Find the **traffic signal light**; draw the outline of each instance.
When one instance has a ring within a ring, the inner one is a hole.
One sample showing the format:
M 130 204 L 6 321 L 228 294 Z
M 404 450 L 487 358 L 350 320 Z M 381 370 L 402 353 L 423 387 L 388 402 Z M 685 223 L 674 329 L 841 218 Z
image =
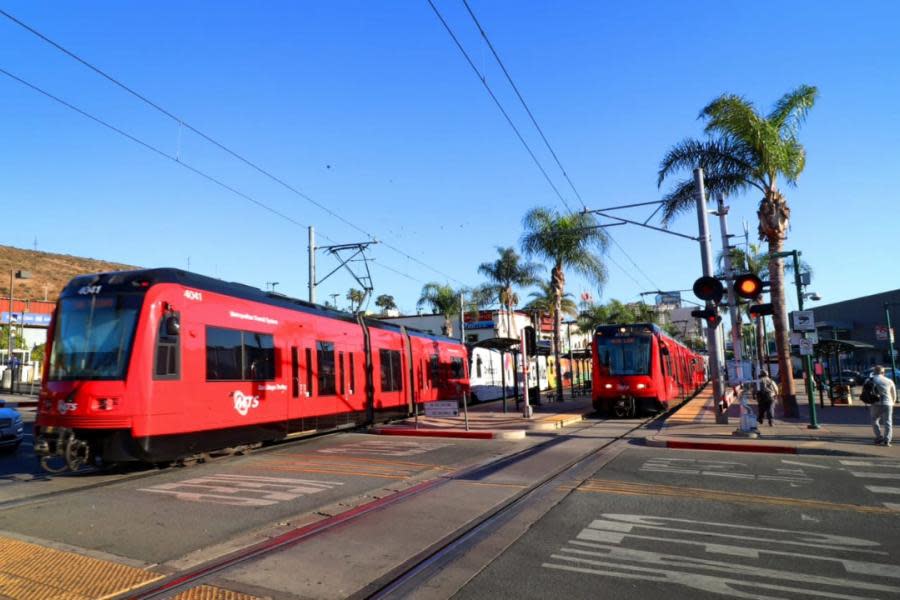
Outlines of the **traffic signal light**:
M 694 293 L 699 299 L 716 303 L 720 302 L 724 293 L 724 288 L 721 282 L 717 278 L 710 276 L 704 276 L 697 279 L 693 286 Z
M 733 289 L 739 297 L 747 299 L 756 299 L 761 293 L 764 285 L 762 281 L 757 275 L 750 273 L 740 275 L 735 278 Z
M 525 354 L 528 356 L 532 356 L 536 355 L 536 349 L 537 345 L 536 340 L 536 329 L 530 326 L 524 327 L 525 339 Z
M 753 305 L 749 306 L 749 313 L 752 318 L 756 318 L 773 314 L 773 305 L 769 303 Z
M 692 311 L 691 316 L 705 321 L 708 327 L 712 328 L 716 328 L 722 320 L 716 309 L 712 308 L 705 309 Z

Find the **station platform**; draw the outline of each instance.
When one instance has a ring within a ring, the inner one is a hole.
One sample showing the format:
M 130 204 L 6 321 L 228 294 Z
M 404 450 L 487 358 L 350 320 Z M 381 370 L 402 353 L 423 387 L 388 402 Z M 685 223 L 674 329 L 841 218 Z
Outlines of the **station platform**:
M 870 421 L 868 406 L 857 403 L 852 405 L 816 406 L 819 429 L 809 429 L 809 409 L 803 384 L 797 386 L 797 395 L 800 402 L 800 418 L 784 418 L 780 413 L 780 407 L 776 404 L 773 425 L 757 424 L 759 437 L 745 437 L 736 432 L 741 426 L 741 405 L 737 402 L 728 407 L 728 424 L 716 424 L 716 408 L 713 401 L 711 386 L 707 387 L 668 418 L 656 434 L 646 437 L 647 446 L 702 450 L 715 450 L 795 454 L 857 455 L 891 457 L 900 456 L 900 446 L 885 447 L 874 445 L 874 436 Z M 749 400 L 755 424 L 757 406 L 755 400 Z
M 386 435 L 429 437 L 449 437 L 479 439 L 502 439 L 507 440 L 524 439 L 529 431 L 550 431 L 581 422 L 585 416 L 594 413 L 590 395 L 580 394 L 571 399 L 569 390 L 565 390 L 563 402 L 548 401 L 546 396 L 541 404 L 533 407 L 532 418 L 525 418 L 522 413 L 522 404 L 517 410 L 515 399 L 507 399 L 507 412 L 503 412 L 502 400 L 498 400 L 468 406 L 468 430 L 465 426 L 465 416 L 461 410 L 458 417 L 427 417 L 421 414 L 417 418 L 412 418 L 373 428 L 374 433 Z

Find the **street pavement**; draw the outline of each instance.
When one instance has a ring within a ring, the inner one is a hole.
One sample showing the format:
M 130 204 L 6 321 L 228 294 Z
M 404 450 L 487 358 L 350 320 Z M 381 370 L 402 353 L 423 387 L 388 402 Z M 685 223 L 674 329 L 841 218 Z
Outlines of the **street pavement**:
M 810 429 L 809 406 L 802 400 L 806 397 L 801 386 L 797 396 L 801 398 L 799 418 L 786 419 L 777 410 L 773 427 L 766 423 L 757 426 L 759 437 L 751 438 L 735 434 L 741 423 L 741 404 L 736 402 L 729 407 L 727 424 L 716 423 L 716 409 L 709 386 L 667 420 L 656 435 L 648 437 L 647 444 L 663 447 L 690 449 L 715 449 L 735 451 L 781 452 L 795 454 L 831 454 L 900 457 L 898 447 L 875 446 L 868 406 L 857 401 L 851 405 L 817 406 L 818 429 Z M 752 423 L 756 425 L 756 402 L 748 399 Z
M 577 488 L 535 524 L 508 550 L 453 597 L 464 599 L 508 597 L 525 598 L 569 597 L 644 598 L 900 598 L 900 540 L 896 535 L 900 506 L 900 463 L 882 458 L 804 457 L 713 452 L 688 452 L 657 448 L 629 448 Z

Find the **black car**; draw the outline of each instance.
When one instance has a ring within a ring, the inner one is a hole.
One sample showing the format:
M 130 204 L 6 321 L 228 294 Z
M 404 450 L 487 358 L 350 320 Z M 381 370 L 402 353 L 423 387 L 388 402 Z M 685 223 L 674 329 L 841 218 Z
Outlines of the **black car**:
M 862 385 L 865 381 L 867 377 L 863 374 L 857 371 L 851 370 L 842 370 L 837 379 L 842 383 L 853 385 Z

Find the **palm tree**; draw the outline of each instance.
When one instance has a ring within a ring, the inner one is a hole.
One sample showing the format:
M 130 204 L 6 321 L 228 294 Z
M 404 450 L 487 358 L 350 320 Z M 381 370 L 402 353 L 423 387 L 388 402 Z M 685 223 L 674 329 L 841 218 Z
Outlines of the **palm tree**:
M 786 416 L 798 416 L 790 359 L 783 263 L 778 254 L 783 251 L 789 224 L 790 211 L 785 198 L 778 188 L 779 176 L 790 185 L 795 185 L 806 162 L 805 150 L 798 140 L 798 129 L 815 102 L 818 92 L 814 86 L 802 85 L 778 100 L 768 116 L 761 115 L 751 103 L 742 97 L 725 94 L 714 100 L 701 111 L 700 118 L 706 120 L 705 132 L 711 136 L 704 140 L 687 139 L 671 148 L 661 162 L 658 174 L 658 184 L 679 171 L 699 167 L 704 170 L 706 188 L 711 196 L 728 195 L 756 189 L 763 196 L 758 205 L 759 237 L 768 243 L 769 273 L 774 311 L 773 315 L 785 412 Z M 676 215 L 695 206 L 693 179 L 680 180 L 664 199 L 664 222 L 669 222 Z
M 598 325 L 609 324 L 659 323 L 659 314 L 654 308 L 642 302 L 638 303 L 623 303 L 615 298 L 603 305 L 591 305 L 581 312 L 578 316 L 579 329 L 584 333 L 593 332 Z
M 565 269 L 570 269 L 591 278 L 599 286 L 606 281 L 606 269 L 599 255 L 606 250 L 607 237 L 591 213 L 577 213 L 562 215 L 549 209 L 538 207 L 528 212 L 522 221 L 525 230 L 520 243 L 526 256 L 540 256 L 552 262 L 551 279 L 551 288 L 553 292 L 554 344 L 555 364 L 560 365 L 560 320 L 565 283 Z M 562 387 L 557 386 L 557 400 L 562 402 Z
M 460 309 L 459 293 L 448 285 L 433 282 L 429 282 L 423 286 L 419 300 L 417 302 L 417 308 L 421 308 L 424 305 L 428 305 L 434 314 L 442 314 L 444 317 L 444 323 L 442 327 L 442 334 L 448 336 L 452 336 L 452 324 L 450 317 L 459 313 Z
M 507 324 L 507 337 L 513 338 L 511 311 L 518 304 L 519 298 L 515 291 L 515 287 L 526 287 L 538 283 L 537 274 L 542 267 L 538 264 L 527 262 L 522 262 L 520 257 L 512 247 L 496 247 L 500 257 L 493 262 L 482 263 L 478 268 L 478 272 L 488 278 L 488 282 L 480 287 L 479 292 L 485 295 L 492 300 L 497 299 L 506 312 Z
M 528 311 L 539 311 L 548 313 L 552 313 L 554 308 L 554 295 L 551 282 L 547 281 L 538 281 L 536 284 L 539 290 L 528 294 L 532 299 L 523 308 Z M 561 302 L 561 314 L 567 315 L 573 317 L 578 316 L 578 309 L 571 293 L 564 292 Z
M 346 298 L 350 303 L 350 312 L 357 312 L 360 308 L 362 304 L 365 300 L 366 292 L 353 288 L 352 288 L 347 292 Z
M 381 309 L 383 315 L 385 315 L 391 310 L 397 309 L 397 305 L 393 295 L 383 294 L 377 297 L 375 301 L 375 305 Z

